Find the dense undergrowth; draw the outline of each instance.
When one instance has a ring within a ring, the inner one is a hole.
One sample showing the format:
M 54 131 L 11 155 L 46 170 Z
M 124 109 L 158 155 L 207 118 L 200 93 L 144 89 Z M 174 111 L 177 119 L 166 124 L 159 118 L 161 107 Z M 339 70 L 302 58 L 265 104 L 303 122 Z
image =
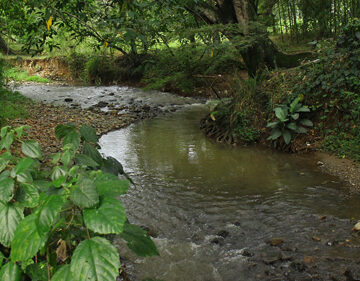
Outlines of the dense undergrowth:
M 359 160 L 360 144 L 359 132 L 360 110 L 360 20 L 354 20 L 346 27 L 341 35 L 335 40 L 328 40 L 315 42 L 318 58 L 299 67 L 282 71 L 275 71 L 244 81 L 231 102 L 227 100 L 220 103 L 202 124 L 208 134 L 215 135 L 219 139 L 223 139 L 240 143 L 257 141 L 264 142 L 266 137 L 270 135 L 267 142 L 271 142 L 281 150 L 297 151 L 314 147 L 336 153 L 340 156 Z M 247 136 L 254 130 L 262 131 L 263 134 L 251 134 L 251 139 Z M 254 85 L 252 89 L 248 89 L 248 84 Z M 245 97 L 238 99 L 245 93 L 249 93 Z M 243 132 L 243 135 L 239 135 L 239 131 Z

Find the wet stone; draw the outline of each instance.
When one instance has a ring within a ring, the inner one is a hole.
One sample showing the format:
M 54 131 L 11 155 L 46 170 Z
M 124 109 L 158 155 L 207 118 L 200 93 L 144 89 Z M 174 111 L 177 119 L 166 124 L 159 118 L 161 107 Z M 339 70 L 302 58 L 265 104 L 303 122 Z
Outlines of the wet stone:
M 229 236 L 229 232 L 225 230 L 222 230 L 220 231 L 215 235 L 225 238 L 227 238 Z

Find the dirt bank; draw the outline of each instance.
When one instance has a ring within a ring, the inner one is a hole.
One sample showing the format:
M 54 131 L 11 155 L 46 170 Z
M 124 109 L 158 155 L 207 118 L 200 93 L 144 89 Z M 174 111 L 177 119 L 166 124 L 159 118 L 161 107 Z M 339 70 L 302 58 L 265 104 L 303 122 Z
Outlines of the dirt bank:
M 360 192 L 360 164 L 350 159 L 342 159 L 336 156 L 321 152 L 314 152 L 314 156 L 318 164 L 324 172 L 328 173 L 332 175 L 336 176 L 348 184 L 351 189 L 356 192 Z

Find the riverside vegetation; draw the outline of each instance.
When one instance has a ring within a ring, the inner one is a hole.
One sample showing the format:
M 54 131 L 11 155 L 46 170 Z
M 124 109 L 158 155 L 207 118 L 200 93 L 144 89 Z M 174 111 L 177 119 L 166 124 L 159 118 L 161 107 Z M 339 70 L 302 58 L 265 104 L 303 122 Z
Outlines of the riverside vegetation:
M 26 127 L 13 128 L 6 126 L 1 129 L 0 148 L 3 152 L 0 157 L 0 187 L 1 191 L 0 206 L 0 246 L 0 280 L 23 280 L 24 275 L 32 280 L 115 280 L 122 272 L 118 250 L 109 242 L 110 234 L 116 234 L 126 241 L 130 249 L 140 256 L 158 255 L 156 247 L 147 233 L 139 227 L 128 223 L 123 205 L 116 197 L 123 195 L 128 190 L 129 180 L 120 180 L 117 175 L 125 175 L 121 164 L 112 157 L 103 158 L 96 148 L 98 140 L 95 130 L 85 125 L 79 129 L 72 125 L 61 125 L 56 128 L 56 136 L 63 141 L 63 149 L 53 156 L 50 163 L 42 162 L 42 153 L 39 143 L 26 139 Z

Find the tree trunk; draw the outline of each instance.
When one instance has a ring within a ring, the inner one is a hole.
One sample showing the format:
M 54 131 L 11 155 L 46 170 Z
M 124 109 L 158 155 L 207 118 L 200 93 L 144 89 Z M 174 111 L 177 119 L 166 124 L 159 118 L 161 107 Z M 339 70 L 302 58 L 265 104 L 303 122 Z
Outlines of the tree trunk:
M 272 69 L 278 66 L 281 67 L 286 67 L 297 66 L 297 56 L 288 55 L 280 52 L 269 38 L 266 32 L 261 33 L 261 34 L 251 30 L 251 23 L 257 20 L 256 8 L 250 0 L 216 0 L 216 5 L 212 5 L 210 1 L 204 4 L 199 4 L 194 8 L 187 8 L 188 11 L 208 24 L 239 24 L 241 30 L 237 31 L 224 31 L 224 35 L 231 41 L 242 37 L 245 40 L 250 37 L 248 46 L 239 47 L 239 50 L 250 76 L 255 76 L 258 70 L 266 68 Z M 272 3 L 275 5 L 276 1 Z
M 12 49 L 8 47 L 5 41 L 0 34 L 0 50 L 2 54 L 7 55 L 12 55 L 16 53 L 12 50 Z

